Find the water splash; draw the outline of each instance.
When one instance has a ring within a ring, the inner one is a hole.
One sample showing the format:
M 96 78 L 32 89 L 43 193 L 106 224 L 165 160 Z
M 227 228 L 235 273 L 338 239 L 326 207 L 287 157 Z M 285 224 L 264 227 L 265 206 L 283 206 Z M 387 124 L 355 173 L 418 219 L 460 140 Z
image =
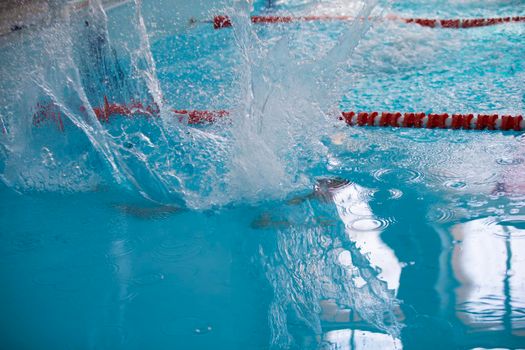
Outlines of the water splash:
M 269 310 L 269 319 L 273 347 L 278 348 L 289 348 L 301 338 L 293 337 L 291 326 L 296 325 L 308 329 L 319 343 L 325 325 L 351 325 L 355 327 L 372 328 L 379 332 L 384 332 L 395 338 L 399 336 L 402 325 L 400 319 L 399 302 L 395 296 L 395 285 L 399 283 L 400 266 L 396 272 L 394 266 L 387 266 L 396 261 L 394 255 L 384 268 L 384 272 L 389 276 L 386 281 L 366 251 L 366 244 L 359 246 L 359 233 L 351 224 L 359 215 L 348 213 L 351 207 L 357 205 L 367 206 L 357 191 L 365 190 L 354 184 L 350 183 L 345 186 L 333 190 L 334 202 L 339 214 L 347 225 L 347 236 L 337 221 L 318 220 L 326 210 L 336 209 L 326 203 L 308 201 L 293 209 L 287 208 L 280 211 L 287 218 L 266 222 L 267 227 L 278 226 L 276 246 L 260 248 L 261 259 L 266 270 L 266 275 L 274 293 L 274 297 Z M 371 235 L 380 227 L 369 228 L 366 241 L 372 245 Z M 305 344 L 294 344 L 299 347 L 305 348 Z M 367 215 L 370 219 L 370 210 Z
M 8 115 L 2 114 L 2 125 L 6 131 L 2 136 L 2 181 L 19 191 L 36 190 L 76 191 L 97 189 L 101 184 L 114 184 L 137 192 L 154 201 L 196 208 L 202 208 L 239 201 L 255 201 L 269 197 L 284 197 L 287 193 L 310 184 L 306 173 L 327 156 L 327 148 L 321 141 L 327 133 L 347 76 L 345 69 L 359 40 L 370 26 L 367 21 L 355 21 L 345 28 L 336 45 L 323 48 L 324 54 L 313 60 L 297 60 L 296 54 L 303 49 L 289 34 L 278 31 L 270 34 L 270 41 L 255 30 L 249 20 L 251 1 L 235 1 L 232 7 L 224 10 L 234 21 L 232 47 L 226 48 L 234 59 L 235 99 L 226 101 L 231 111 L 231 124 L 223 123 L 206 129 L 190 127 L 173 118 L 172 107 L 165 97 L 159 78 L 147 28 L 142 13 L 142 2 L 137 0 L 131 5 L 134 11 L 129 20 L 132 30 L 123 38 L 108 31 L 108 18 L 99 0 L 90 2 L 89 9 L 80 13 L 66 13 L 62 19 L 39 33 L 42 37 L 28 36 L 29 48 L 39 56 L 26 56 L 19 72 L 24 83 L 7 81 L 2 100 L 14 101 L 7 106 Z M 96 117 L 96 108 L 108 102 L 145 101 L 155 107 L 158 117 L 145 117 L 147 121 L 121 120 L 104 126 Z M 52 106 L 56 112 L 57 131 L 49 125 L 38 128 L 33 127 L 34 106 Z M 375 1 L 362 5 L 359 15 L 366 18 L 375 7 Z M 22 43 L 14 42 L 9 46 L 14 56 L 26 47 Z M 20 92 L 25 92 L 25 101 L 20 100 Z

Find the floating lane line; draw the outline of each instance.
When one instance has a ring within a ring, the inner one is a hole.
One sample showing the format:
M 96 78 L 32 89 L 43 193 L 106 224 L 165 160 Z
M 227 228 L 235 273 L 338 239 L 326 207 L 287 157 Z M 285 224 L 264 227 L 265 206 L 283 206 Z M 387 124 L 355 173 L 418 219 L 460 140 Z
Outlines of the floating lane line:
M 424 27 L 437 28 L 450 28 L 455 29 L 480 27 L 496 25 L 506 23 L 510 23 L 525 22 L 525 16 L 489 18 L 457 19 L 440 19 L 418 18 L 405 18 L 392 15 L 384 17 L 370 17 L 370 18 L 346 16 L 327 16 L 251 16 L 251 22 L 254 24 L 273 24 L 301 22 L 344 21 L 350 21 L 358 19 L 363 20 L 378 21 L 382 21 L 386 20 L 417 24 Z M 218 15 L 214 17 L 212 22 L 215 29 L 227 28 L 233 26 L 230 17 L 223 15 Z
M 469 130 L 486 130 L 519 131 L 525 130 L 525 122 L 522 115 L 475 114 L 423 113 L 379 112 L 375 111 L 369 112 L 342 111 L 337 118 L 352 127 L 382 127 Z M 100 123 L 109 123 L 112 118 L 119 116 L 130 118 L 157 118 L 160 114 L 159 108 L 154 104 L 147 105 L 140 102 L 133 102 L 127 105 L 109 102 L 105 96 L 104 106 L 92 108 L 94 113 Z M 226 110 L 190 110 L 172 109 L 173 116 L 181 122 L 185 122 L 191 125 L 209 124 L 229 116 L 230 112 Z M 38 127 L 47 122 L 54 122 L 60 131 L 65 131 L 61 113 L 58 107 L 52 104 L 38 104 L 33 117 L 33 125 Z M 86 107 L 80 107 L 81 113 L 87 113 Z

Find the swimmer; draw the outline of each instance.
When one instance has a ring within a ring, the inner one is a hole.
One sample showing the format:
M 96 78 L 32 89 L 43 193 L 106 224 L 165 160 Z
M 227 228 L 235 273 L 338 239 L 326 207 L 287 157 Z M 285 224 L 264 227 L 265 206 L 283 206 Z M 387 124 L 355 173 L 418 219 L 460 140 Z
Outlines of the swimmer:
M 312 192 L 306 195 L 302 196 L 295 197 L 289 200 L 286 204 L 293 205 L 297 205 L 312 199 L 321 201 L 327 203 L 332 201 L 335 192 L 348 185 L 352 183 L 349 180 L 337 177 L 330 178 L 321 178 L 317 179 Z
M 301 196 L 295 197 L 287 201 L 287 205 L 299 205 L 309 200 L 317 200 L 326 203 L 332 202 L 335 192 L 348 185 L 352 182 L 342 178 L 334 177 L 332 178 L 319 178 L 314 185 L 311 193 Z M 264 212 L 255 219 L 252 222 L 250 226 L 255 229 L 267 229 L 272 228 L 274 229 L 290 227 L 294 224 L 286 219 L 280 219 L 273 217 L 269 212 Z M 336 220 L 322 216 L 316 216 L 314 219 L 315 224 L 325 227 L 334 225 L 336 224 Z

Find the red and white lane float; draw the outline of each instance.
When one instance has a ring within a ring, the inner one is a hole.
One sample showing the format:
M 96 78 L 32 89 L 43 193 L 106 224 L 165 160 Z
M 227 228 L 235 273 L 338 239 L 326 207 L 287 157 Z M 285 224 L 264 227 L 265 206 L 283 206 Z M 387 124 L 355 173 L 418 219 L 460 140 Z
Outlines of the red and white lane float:
M 440 129 L 486 130 L 521 131 L 525 129 L 525 123 L 521 115 L 512 116 L 510 115 L 487 114 L 451 114 L 445 113 L 441 114 L 433 113 L 425 114 L 427 113 L 373 112 L 357 112 L 342 112 L 339 119 L 345 121 L 347 125 L 354 126 L 365 126 L 388 127 Z
M 343 111 L 338 117 L 339 121 L 344 121 L 348 126 L 363 127 L 425 128 L 427 129 L 484 130 L 521 131 L 525 130 L 525 122 L 522 115 L 514 115 L 482 114 L 417 113 L 409 112 L 405 113 L 397 112 L 363 112 Z M 101 123 L 109 123 L 113 117 L 142 118 L 154 118 L 159 116 L 159 108 L 154 104 L 147 105 L 139 102 L 133 102 L 128 105 L 109 102 L 105 96 L 104 106 L 92 108 L 96 117 Z M 226 110 L 177 110 L 172 110 L 173 116 L 181 122 L 186 122 L 191 125 L 208 124 L 229 116 L 230 112 Z M 33 117 L 33 125 L 39 127 L 45 122 L 54 122 L 60 131 L 64 131 L 64 125 L 59 108 L 52 104 L 38 104 Z M 86 108 L 81 107 L 81 112 L 86 114 Z
M 92 107 L 95 115 L 99 122 L 104 123 L 109 123 L 111 118 L 119 116 L 130 118 L 153 118 L 160 116 L 160 110 L 155 103 L 147 104 L 138 101 L 134 101 L 128 104 L 110 103 L 107 97 L 104 97 L 104 105 L 101 107 Z M 215 122 L 218 118 L 222 118 L 229 115 L 229 111 L 221 110 L 210 111 L 206 110 L 184 110 L 174 109 L 170 112 L 181 122 L 186 122 L 191 125 L 205 124 Z M 57 128 L 63 132 L 64 126 L 61 110 L 54 103 L 37 103 L 32 121 L 34 126 L 39 126 L 45 123 L 51 122 L 56 124 Z M 87 107 L 80 106 L 80 113 L 87 114 Z
M 506 23 L 510 23 L 525 22 L 525 16 L 490 18 L 456 19 L 440 19 L 418 18 L 405 18 L 392 15 L 384 17 L 371 17 L 366 19 L 372 21 L 378 21 L 389 20 L 416 24 L 424 27 L 437 28 L 450 28 L 454 29 L 482 27 L 496 25 Z M 251 22 L 255 24 L 274 24 L 300 22 L 345 21 L 349 21 L 357 19 L 365 20 L 365 18 L 346 16 L 327 16 L 251 16 Z M 215 29 L 227 28 L 232 26 L 232 20 L 227 16 L 219 15 L 214 17 L 212 22 Z

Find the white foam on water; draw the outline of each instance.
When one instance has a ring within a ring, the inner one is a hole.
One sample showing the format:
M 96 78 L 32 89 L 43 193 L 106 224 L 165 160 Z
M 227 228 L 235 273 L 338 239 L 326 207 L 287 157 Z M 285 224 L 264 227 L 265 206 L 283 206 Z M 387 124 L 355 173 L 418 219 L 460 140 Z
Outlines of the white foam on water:
M 2 123 L 8 131 L 2 135 L 3 163 L 2 181 L 19 190 L 55 190 L 64 191 L 89 190 L 97 187 L 97 181 L 115 183 L 138 192 L 147 198 L 164 203 L 176 203 L 194 208 L 203 208 L 230 203 L 284 197 L 289 192 L 309 185 L 307 171 L 326 158 L 326 148 L 320 140 L 328 133 L 347 74 L 345 69 L 357 45 L 369 26 L 367 21 L 354 21 L 341 33 L 336 45 L 332 42 L 322 47 L 323 56 L 313 60 L 294 60 L 294 48 L 299 44 L 285 32 L 273 33 L 273 40 L 265 40 L 250 22 L 251 1 L 235 1 L 232 7 L 224 9 L 234 23 L 231 33 L 235 39 L 233 56 L 238 57 L 234 70 L 238 92 L 235 100 L 228 101 L 232 111 L 231 124 L 208 129 L 193 128 L 178 122 L 164 98 L 151 48 L 148 30 L 141 11 L 143 2 L 136 0 L 126 20 L 125 30 L 133 29 L 123 37 L 108 32 L 108 18 L 100 2 L 94 1 L 84 13 L 66 13 L 63 19 L 33 35 L 28 34 L 27 43 L 12 43 L 13 53 L 30 51 L 16 71 L 23 79 L 4 82 L 3 101 L 13 101 L 5 108 L 11 115 L 2 115 Z M 148 127 L 141 129 L 133 125 L 134 120 L 121 122 L 119 126 L 103 125 L 97 120 L 94 109 L 104 105 L 104 95 L 112 102 L 129 103 L 130 99 L 145 101 L 158 106 L 160 118 L 152 118 Z M 39 102 L 53 104 L 67 122 L 68 129 L 63 135 L 50 127 L 32 128 L 33 107 Z M 376 6 L 372 3 L 359 3 L 360 16 L 367 17 Z M 56 161 L 53 167 L 43 161 L 42 152 L 44 148 Z M 77 144 L 86 143 L 82 152 L 67 147 L 75 139 Z M 69 172 L 66 163 L 83 171 Z

